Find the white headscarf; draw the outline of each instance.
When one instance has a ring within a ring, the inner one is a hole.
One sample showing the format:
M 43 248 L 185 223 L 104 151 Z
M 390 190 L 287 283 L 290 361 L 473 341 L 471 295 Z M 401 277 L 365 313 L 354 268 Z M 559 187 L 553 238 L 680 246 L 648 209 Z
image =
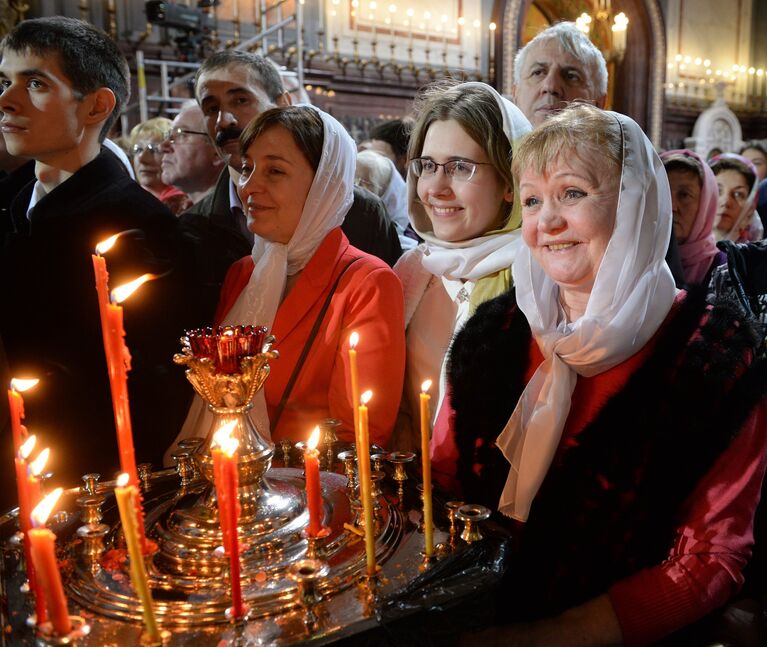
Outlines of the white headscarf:
M 621 126 L 623 145 L 623 162 L 620 193 L 614 230 L 601 263 L 584 315 L 572 324 L 565 320 L 559 301 L 559 289 L 532 256 L 528 247 L 523 245 L 513 267 L 517 301 L 545 358 L 527 385 L 497 443 L 511 467 L 499 504 L 500 512 L 519 520 L 526 521 L 533 500 L 553 460 L 571 405 L 571 398 L 578 375 L 593 376 L 616 366 L 640 350 L 656 332 L 671 309 L 676 293 L 673 277 L 664 260 L 672 227 L 670 190 L 663 164 L 639 126 L 628 117 L 616 113 L 612 114 Z
M 409 225 L 407 203 L 407 187 L 399 172 L 391 159 L 382 156 L 390 170 L 389 180 L 381 195 L 382 200 L 392 221 L 397 225 L 398 229 L 405 230 Z
M 407 181 L 410 221 L 414 229 L 425 242 L 422 260 L 423 267 L 432 274 L 454 280 L 464 279 L 474 281 L 512 266 L 518 246 L 520 230 L 506 231 L 459 242 L 448 242 L 438 239 L 433 233 L 431 222 L 417 195 L 417 179 L 408 167 Z M 533 128 L 520 110 L 510 101 L 501 96 L 494 88 L 482 82 L 468 82 L 455 86 L 456 90 L 472 88 L 481 88 L 490 93 L 496 99 L 502 115 L 504 132 L 511 144 Z M 514 210 L 518 214 L 518 206 L 515 200 Z
M 395 224 L 403 251 L 414 248 L 417 244 L 417 239 L 408 237 L 404 233 L 409 224 L 407 197 L 407 186 L 392 160 L 381 155 L 390 169 L 389 180 L 380 196 L 390 218 Z
M 224 319 L 224 324 L 263 325 L 271 330 L 278 307 L 284 294 L 287 278 L 301 271 L 313 256 L 324 239 L 331 230 L 341 225 L 353 201 L 353 185 L 356 163 L 356 146 L 351 137 L 336 119 L 315 107 L 306 105 L 322 118 L 324 137 L 320 162 L 305 202 L 299 223 L 290 241 L 286 244 L 271 242 L 256 235 L 252 252 L 254 268 L 247 284 Z M 195 397 L 182 430 L 176 440 L 196 436 L 205 436 L 214 420 L 199 396 Z M 263 388 L 256 396 L 250 416 L 265 438 L 270 437 L 270 427 Z

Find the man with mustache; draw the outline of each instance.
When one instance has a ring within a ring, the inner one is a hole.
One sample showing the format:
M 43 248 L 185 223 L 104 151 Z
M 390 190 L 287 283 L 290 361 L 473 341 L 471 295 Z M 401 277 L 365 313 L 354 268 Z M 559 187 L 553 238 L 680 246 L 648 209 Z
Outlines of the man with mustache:
M 549 116 L 576 100 L 586 101 L 603 109 L 606 103 L 608 76 L 606 64 L 601 51 L 571 22 L 561 22 L 550 27 L 538 34 L 516 54 L 514 62 L 514 84 L 512 90 L 512 99 L 534 126 L 540 125 Z
M 199 273 L 197 303 L 200 323 L 211 322 L 226 271 L 232 263 L 251 253 L 254 235 L 248 231 L 237 188 L 241 167 L 239 136 L 251 120 L 269 108 L 291 106 L 290 95 L 285 91 L 279 72 L 266 58 L 252 53 L 234 50 L 224 50 L 215 53 L 204 61 L 195 78 L 195 95 L 203 113 L 207 132 L 227 166 L 222 172 L 213 191 L 180 217 L 180 225 L 195 252 L 192 262 Z M 352 245 L 377 256 L 392 265 L 402 253 L 396 229 L 389 219 L 380 199 L 364 189 L 355 188 L 354 201 L 341 228 Z

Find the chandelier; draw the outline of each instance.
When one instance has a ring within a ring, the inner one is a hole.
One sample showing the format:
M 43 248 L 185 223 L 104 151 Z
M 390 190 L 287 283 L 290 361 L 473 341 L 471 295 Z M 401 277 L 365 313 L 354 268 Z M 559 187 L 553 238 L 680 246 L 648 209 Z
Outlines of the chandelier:
M 585 34 L 590 36 L 593 27 L 595 33 L 603 39 L 600 49 L 608 62 L 614 61 L 620 63 L 624 57 L 626 46 L 627 31 L 629 20 L 623 11 L 613 16 L 611 5 L 611 0 L 597 0 L 594 19 L 589 13 L 584 12 L 575 20 L 576 26 Z

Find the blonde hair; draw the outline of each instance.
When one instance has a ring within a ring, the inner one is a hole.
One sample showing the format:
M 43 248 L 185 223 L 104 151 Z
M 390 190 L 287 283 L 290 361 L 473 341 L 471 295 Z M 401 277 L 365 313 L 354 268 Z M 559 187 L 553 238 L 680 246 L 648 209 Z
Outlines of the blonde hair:
M 163 138 L 167 135 L 171 128 L 172 121 L 164 117 L 157 117 L 148 120 L 137 125 L 130 131 L 130 146 L 136 145 L 140 138 L 150 138 L 155 136 Z
M 604 170 L 610 169 L 620 173 L 623 162 L 623 144 L 620 124 L 614 117 L 604 111 L 589 104 L 576 104 L 548 118 L 545 122 L 522 139 L 516 147 L 511 167 L 514 177 L 518 179 L 523 171 L 531 170 L 542 176 L 560 156 L 573 155 L 590 164 L 596 160 L 599 167 Z

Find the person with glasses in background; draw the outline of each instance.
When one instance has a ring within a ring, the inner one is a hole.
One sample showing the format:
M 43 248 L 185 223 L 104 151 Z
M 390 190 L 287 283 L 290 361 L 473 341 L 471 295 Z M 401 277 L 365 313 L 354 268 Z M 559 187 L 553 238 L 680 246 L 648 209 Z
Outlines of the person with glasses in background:
M 455 333 L 481 303 L 506 291 L 510 284 L 510 269 L 520 243 L 520 213 L 515 197 L 511 172 L 512 142 L 531 130 L 530 123 L 517 107 L 484 83 L 470 82 L 457 85 L 436 85 L 426 90 L 417 103 L 417 118 L 410 141 L 407 181 L 410 224 L 424 242 L 405 253 L 394 268 L 404 287 L 407 337 L 407 357 L 404 395 L 392 445 L 398 449 L 410 449 L 419 446 L 418 407 L 421 384 L 427 379 L 434 380 L 432 425 L 438 417 L 445 394 L 447 353 Z M 444 446 L 443 439 L 434 437 L 430 443 L 436 477 Z
M 207 133 L 203 113 L 194 99 L 185 102 L 171 124 L 171 127 L 160 147 L 161 155 L 161 180 L 165 185 L 172 186 L 185 193 L 194 205 L 213 189 L 220 174 L 225 165 L 224 161 L 217 153 Z
M 129 140 L 131 157 L 137 181 L 142 187 L 153 195 L 177 215 L 191 206 L 191 202 L 187 195 L 178 189 L 163 182 L 162 177 L 161 159 L 162 155 L 161 145 L 171 127 L 171 121 L 163 117 L 155 117 L 135 126 L 131 131 Z

